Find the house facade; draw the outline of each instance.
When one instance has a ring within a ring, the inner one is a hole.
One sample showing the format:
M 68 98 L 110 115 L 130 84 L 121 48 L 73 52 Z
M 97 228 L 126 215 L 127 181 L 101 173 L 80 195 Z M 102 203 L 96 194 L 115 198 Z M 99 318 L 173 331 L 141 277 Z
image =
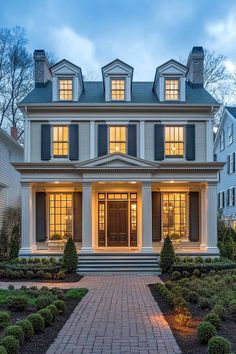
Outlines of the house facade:
M 178 245 L 178 252 L 186 254 L 218 255 L 217 240 L 217 174 L 224 164 L 213 160 L 213 116 L 219 105 L 203 87 L 203 64 L 204 56 L 202 47 L 194 47 L 190 53 L 187 66 L 171 60 L 157 67 L 153 82 L 137 82 L 133 80 L 133 68 L 120 60 L 115 60 L 102 68 L 102 81 L 84 81 L 81 68 L 65 59 L 50 67 L 43 50 L 34 51 L 35 69 L 35 88 L 19 105 L 25 117 L 25 159 L 23 163 L 14 163 L 15 168 L 21 173 L 22 199 L 22 241 L 21 256 L 61 254 L 64 240 L 73 236 L 80 255 L 102 253 L 160 254 L 164 238 L 168 233 Z
M 0 128 L 0 230 L 3 225 L 4 221 L 8 226 L 19 220 L 20 200 L 20 192 L 21 188 L 20 181 L 20 173 L 16 171 L 12 165 L 12 162 L 19 162 L 24 160 L 24 154 L 23 147 L 12 137 Z
M 236 107 L 225 107 L 221 121 L 215 140 L 214 144 L 214 148 L 215 160 L 226 163 L 222 171 L 219 172 L 219 182 L 217 186 L 217 199 L 218 209 L 222 217 L 228 226 L 230 226 L 236 230 L 236 204 L 235 199 L 236 177 L 235 164 L 236 142 Z

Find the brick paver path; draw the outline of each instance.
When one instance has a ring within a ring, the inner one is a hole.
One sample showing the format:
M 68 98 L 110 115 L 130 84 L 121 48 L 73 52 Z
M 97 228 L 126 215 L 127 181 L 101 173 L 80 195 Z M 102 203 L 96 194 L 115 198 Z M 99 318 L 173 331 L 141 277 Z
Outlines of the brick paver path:
M 94 354 L 123 354 L 127 353 L 148 354 L 165 354 L 180 353 L 180 350 L 171 331 L 158 306 L 154 300 L 146 284 L 158 282 L 159 278 L 155 276 L 145 276 L 109 275 L 107 276 L 86 276 L 78 283 L 79 287 L 84 287 L 89 289 L 88 293 L 78 305 L 69 319 L 59 333 L 57 338 L 47 351 L 47 354 L 71 353 Z

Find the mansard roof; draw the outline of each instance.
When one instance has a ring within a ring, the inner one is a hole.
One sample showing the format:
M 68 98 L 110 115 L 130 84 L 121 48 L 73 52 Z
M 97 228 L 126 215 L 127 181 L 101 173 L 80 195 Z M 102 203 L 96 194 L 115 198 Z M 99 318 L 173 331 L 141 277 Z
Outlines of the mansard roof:
M 225 107 L 231 115 L 235 118 L 236 118 L 236 105 L 235 107 L 231 107 L 227 106 Z
M 153 90 L 153 82 L 141 82 L 133 81 L 132 85 L 131 100 L 128 104 L 166 104 L 166 102 L 161 102 Z M 78 103 L 83 104 L 105 104 L 103 105 L 111 104 L 111 102 L 106 102 L 105 97 L 103 83 L 102 81 L 84 81 L 84 90 L 81 95 L 79 99 Z M 192 87 L 186 82 L 186 102 L 173 102 L 169 101 L 167 105 L 179 105 L 177 104 L 186 105 L 190 104 L 193 105 L 217 105 L 218 107 L 218 103 L 208 92 L 208 91 L 201 87 Z M 52 98 L 52 82 L 48 81 L 44 86 L 35 88 L 21 101 L 20 106 L 28 105 L 33 104 L 46 104 L 53 103 Z M 128 103 L 124 101 L 120 101 L 118 104 L 116 101 L 116 105 L 125 105 Z

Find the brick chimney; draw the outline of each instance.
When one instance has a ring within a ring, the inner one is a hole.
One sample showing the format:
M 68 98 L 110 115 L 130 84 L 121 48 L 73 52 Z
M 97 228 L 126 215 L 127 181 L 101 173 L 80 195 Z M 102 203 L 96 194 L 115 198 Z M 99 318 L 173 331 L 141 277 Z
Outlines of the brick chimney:
M 187 63 L 187 67 L 189 68 L 187 75 L 187 81 L 194 87 L 203 87 L 204 81 L 204 52 L 203 47 L 199 46 L 194 46 L 196 47 L 193 47 L 189 55 Z
M 11 127 L 11 137 L 17 141 L 18 137 L 18 131 L 16 127 Z
M 35 50 L 34 52 L 35 72 L 35 87 L 39 87 L 44 85 L 48 80 L 52 80 L 52 77 L 51 72 L 49 68 L 49 63 L 46 54 L 44 50 Z

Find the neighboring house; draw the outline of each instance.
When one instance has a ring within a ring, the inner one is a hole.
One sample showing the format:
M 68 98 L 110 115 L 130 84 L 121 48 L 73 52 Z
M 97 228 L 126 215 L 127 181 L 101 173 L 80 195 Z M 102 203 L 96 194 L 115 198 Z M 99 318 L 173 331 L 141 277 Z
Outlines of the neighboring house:
M 0 230 L 3 224 L 3 221 L 6 221 L 8 225 L 12 223 L 13 219 L 15 220 L 17 219 L 20 206 L 20 173 L 15 170 L 11 163 L 15 161 L 15 162 L 24 161 L 24 154 L 23 147 L 13 138 L 0 128 Z
M 183 242 L 179 252 L 186 254 L 218 255 L 217 240 L 217 174 L 224 164 L 213 161 L 213 116 L 220 106 L 203 87 L 203 64 L 204 56 L 202 47 L 193 47 L 186 67 L 173 59 L 157 67 L 153 82 L 133 82 L 133 68 L 117 59 L 102 68 L 102 81 L 84 81 L 81 68 L 65 59 L 50 67 L 43 50 L 34 51 L 35 69 L 35 89 L 18 105 L 25 116 L 25 162 L 13 164 L 21 174 L 22 192 L 22 247 L 20 252 L 21 256 L 60 254 L 58 238 L 74 237 L 79 254 L 97 255 L 106 253 L 119 254 L 159 254 L 166 234 Z
M 223 170 L 219 172 L 219 182 L 217 187 L 218 199 L 218 208 L 222 216 L 226 223 L 236 229 L 236 203 L 235 199 L 236 177 L 235 164 L 236 142 L 236 107 L 225 107 L 218 131 L 215 140 L 214 145 L 214 149 L 215 157 L 216 161 L 225 162 L 225 165 Z

